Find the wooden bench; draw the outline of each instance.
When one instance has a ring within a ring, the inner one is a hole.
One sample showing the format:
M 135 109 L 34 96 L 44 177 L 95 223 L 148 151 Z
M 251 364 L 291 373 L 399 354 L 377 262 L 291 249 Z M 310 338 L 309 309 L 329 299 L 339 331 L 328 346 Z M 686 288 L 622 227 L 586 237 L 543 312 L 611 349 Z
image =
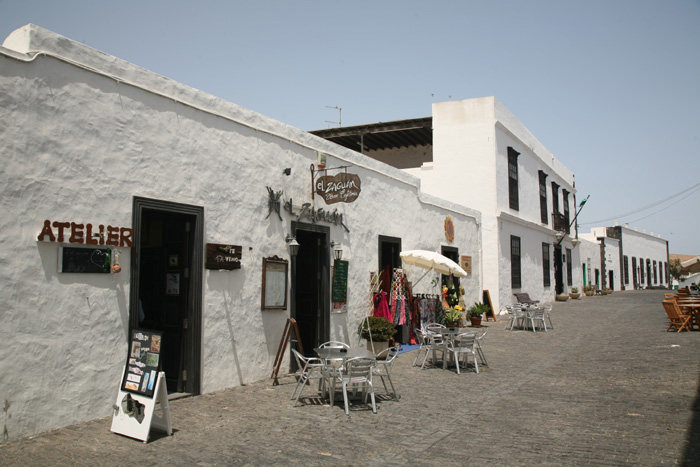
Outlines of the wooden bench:
M 517 299 L 519 303 L 523 304 L 534 305 L 539 303 L 539 300 L 533 300 L 530 298 L 528 293 L 516 293 L 514 294 Z

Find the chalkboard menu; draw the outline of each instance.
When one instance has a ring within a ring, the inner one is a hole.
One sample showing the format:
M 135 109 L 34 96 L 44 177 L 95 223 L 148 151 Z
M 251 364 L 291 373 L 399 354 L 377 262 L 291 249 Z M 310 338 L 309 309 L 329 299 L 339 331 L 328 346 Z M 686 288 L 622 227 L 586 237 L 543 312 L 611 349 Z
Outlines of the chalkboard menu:
M 347 302 L 347 288 L 348 266 L 348 261 L 336 260 L 334 262 L 334 268 L 332 288 L 332 302 Z
M 58 252 L 58 272 L 69 273 L 110 273 L 111 265 L 111 250 L 108 248 L 88 248 L 66 247 L 59 247 Z
M 132 329 L 128 358 L 122 383 L 122 390 L 143 395 L 149 397 L 153 397 L 157 375 L 160 365 L 160 355 L 162 339 L 162 334 L 159 332 L 140 329 Z

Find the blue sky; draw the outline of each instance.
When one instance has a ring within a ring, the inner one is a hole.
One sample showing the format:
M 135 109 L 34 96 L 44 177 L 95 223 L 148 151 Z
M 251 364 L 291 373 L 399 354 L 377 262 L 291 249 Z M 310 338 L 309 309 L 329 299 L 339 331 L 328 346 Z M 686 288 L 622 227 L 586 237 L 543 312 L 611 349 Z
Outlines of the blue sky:
M 0 38 L 30 22 L 188 85 L 307 131 L 327 127 L 338 121 L 339 111 L 327 107 L 341 106 L 343 126 L 431 116 L 431 103 L 493 95 L 509 108 L 554 155 L 575 173 L 578 200 L 591 196 L 579 217 L 582 233 L 597 225 L 612 225 L 615 219 L 669 240 L 671 253 L 700 254 L 700 0 L 569 0 L 355 1 L 231 1 L 123 0 L 119 2 L 66 0 L 0 0 Z

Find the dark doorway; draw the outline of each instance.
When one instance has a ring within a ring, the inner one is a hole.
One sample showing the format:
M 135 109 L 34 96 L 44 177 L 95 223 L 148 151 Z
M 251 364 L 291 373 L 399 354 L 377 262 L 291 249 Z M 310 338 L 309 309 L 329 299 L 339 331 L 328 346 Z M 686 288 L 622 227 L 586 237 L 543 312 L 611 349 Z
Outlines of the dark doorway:
M 381 290 L 387 293 L 388 297 L 391 297 L 391 292 L 393 273 L 394 269 L 401 268 L 402 264 L 400 255 L 401 249 L 401 239 L 399 238 L 380 235 L 378 239 L 379 265 L 379 271 L 381 283 Z M 394 337 L 398 341 L 403 344 L 409 343 L 410 339 L 410 325 L 396 325 L 397 332 Z
M 609 286 L 610 290 L 615 290 L 614 283 L 614 273 L 613 271 L 609 271 L 608 273 L 609 279 Z
M 457 248 L 453 247 L 445 246 L 441 246 L 441 254 L 454 262 L 459 265 L 460 264 L 459 257 L 459 252 Z M 460 284 L 460 280 L 458 277 L 442 275 L 442 286 L 448 285 L 448 281 L 450 277 L 451 277 L 454 287 L 459 291 Z
M 330 315 L 329 302 L 330 298 L 329 285 L 330 252 L 329 247 L 329 228 L 320 226 L 297 223 L 293 223 L 292 228 L 299 246 L 298 255 L 292 259 L 292 301 L 293 307 L 291 315 L 297 322 L 300 332 L 304 353 L 308 356 L 314 356 L 314 349 L 320 344 L 329 340 L 330 332 L 329 313 Z
M 554 268 L 555 284 L 555 288 L 556 294 L 562 294 L 564 289 L 563 278 L 563 273 L 562 260 L 563 262 L 562 253 L 562 249 L 560 245 L 555 245 L 554 250 Z
M 202 225 L 203 209 L 149 200 L 135 199 L 134 208 L 135 241 L 132 253 L 132 288 L 130 320 L 132 327 L 161 331 L 163 335 L 161 351 L 161 368 L 166 374 L 168 393 L 199 394 L 200 369 L 202 262 Z

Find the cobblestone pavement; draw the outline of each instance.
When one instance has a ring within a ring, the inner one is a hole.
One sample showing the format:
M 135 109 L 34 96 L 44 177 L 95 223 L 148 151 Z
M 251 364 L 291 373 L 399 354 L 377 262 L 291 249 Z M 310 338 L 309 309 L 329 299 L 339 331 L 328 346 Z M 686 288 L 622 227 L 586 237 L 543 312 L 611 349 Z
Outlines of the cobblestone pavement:
M 431 465 L 440 466 L 463 465 L 700 465 L 700 404 L 698 400 L 700 333 L 665 333 L 668 321 L 660 303 L 664 291 L 631 291 L 555 304 L 552 318 L 555 328 L 547 332 L 507 331 L 505 320 L 490 323 L 484 346 L 489 365 L 479 373 L 412 367 L 415 351 L 400 354 L 392 374 L 401 398 L 399 403 L 385 396 L 380 382 L 377 414 L 357 404 L 346 417 L 341 400 L 332 408 L 313 398 L 302 397 L 304 404 L 293 408 L 289 398 L 296 384 L 292 376 L 281 377 L 279 387 L 266 380 L 245 386 L 170 402 L 174 433 L 169 437 L 155 433 L 147 444 L 109 432 L 112 418 L 100 419 L 0 445 L 0 465 L 288 465 Z

